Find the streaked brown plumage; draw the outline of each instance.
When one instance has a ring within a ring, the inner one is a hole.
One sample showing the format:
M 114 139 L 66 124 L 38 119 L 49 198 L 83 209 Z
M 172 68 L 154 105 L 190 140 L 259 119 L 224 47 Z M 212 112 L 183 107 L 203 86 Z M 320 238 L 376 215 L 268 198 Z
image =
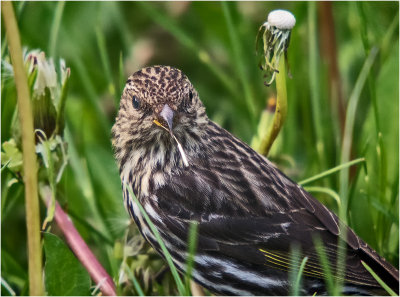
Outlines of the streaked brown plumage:
M 338 218 L 298 185 L 290 180 L 265 158 L 209 119 L 196 91 L 188 79 L 180 70 L 165 66 L 155 66 L 143 69 L 133 74 L 128 80 L 121 99 L 119 114 L 112 130 L 115 155 L 120 169 L 125 205 L 144 236 L 157 251 L 162 252 L 126 188 L 131 188 L 151 218 L 161 235 L 178 269 L 184 271 L 187 247 L 186 241 L 190 221 L 198 222 L 198 245 L 193 276 L 196 281 L 215 293 L 234 295 L 285 295 L 289 293 L 290 248 L 295 243 L 302 249 L 302 255 L 309 257 L 304 274 L 302 294 L 325 294 L 324 273 L 313 245 L 313 237 L 317 236 L 322 239 L 330 262 L 336 264 L 337 246 L 339 234 Z M 345 284 L 343 294 L 386 294 L 361 264 L 362 259 L 371 267 L 398 293 L 398 271 L 382 258 L 348 228 Z M 181 143 L 189 164 L 185 165 L 172 135 Z M 154 119 L 170 129 L 170 133 L 155 124 Z

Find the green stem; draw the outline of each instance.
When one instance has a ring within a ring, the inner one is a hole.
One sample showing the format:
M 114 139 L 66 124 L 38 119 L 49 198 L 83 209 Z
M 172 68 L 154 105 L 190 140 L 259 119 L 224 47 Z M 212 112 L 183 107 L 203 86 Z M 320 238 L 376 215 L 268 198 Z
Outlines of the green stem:
M 37 163 L 35 151 L 35 140 L 31 104 L 27 78 L 22 58 L 22 52 L 19 32 L 12 4 L 12 2 L 2 2 L 2 13 L 8 41 L 10 53 L 14 70 L 14 75 L 17 92 L 17 100 L 22 136 L 22 144 L 24 172 L 26 217 L 28 244 L 29 291 L 30 295 L 43 295 L 42 269 L 42 252 L 40 238 L 40 218 L 37 179 Z
M 272 145 L 279 133 L 285 121 L 287 113 L 287 101 L 286 78 L 286 70 L 285 59 L 282 57 L 279 62 L 278 70 L 279 72 L 276 76 L 277 101 L 273 122 L 267 137 L 262 140 L 260 147 L 260 151 L 263 155 L 267 156 L 270 150 Z

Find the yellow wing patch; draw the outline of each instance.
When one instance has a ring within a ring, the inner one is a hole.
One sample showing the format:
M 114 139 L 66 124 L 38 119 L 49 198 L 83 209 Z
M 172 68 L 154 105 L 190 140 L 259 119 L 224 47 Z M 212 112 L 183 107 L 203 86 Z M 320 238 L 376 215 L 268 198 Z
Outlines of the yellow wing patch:
M 268 251 L 264 249 L 259 249 L 265 257 L 267 262 L 264 265 L 271 266 L 267 264 L 273 264 L 273 267 L 285 271 L 289 271 L 295 268 L 286 254 L 281 252 L 273 251 Z M 326 276 L 321 267 L 315 258 L 309 257 L 303 272 L 304 276 L 313 277 L 325 280 Z M 346 278 L 344 279 L 334 275 L 332 277 L 337 280 L 343 280 L 346 282 L 361 285 L 369 285 L 369 283 Z M 298 264 L 297 270 L 300 266 L 300 262 Z

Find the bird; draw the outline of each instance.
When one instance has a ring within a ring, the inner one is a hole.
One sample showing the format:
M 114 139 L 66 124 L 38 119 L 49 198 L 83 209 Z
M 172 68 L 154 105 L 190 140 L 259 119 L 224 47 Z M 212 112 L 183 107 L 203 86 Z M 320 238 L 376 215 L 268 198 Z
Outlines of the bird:
M 191 224 L 197 224 L 197 244 L 192 275 L 193 280 L 213 293 L 221 295 L 288 295 L 293 285 L 289 275 L 295 268 L 290 260 L 294 245 L 299 249 L 302 258 L 307 257 L 300 293 L 306 295 L 324 295 L 329 294 L 325 280 L 326 274 L 314 243 L 318 237 L 335 276 L 339 239 L 344 241 L 342 248 L 346 254 L 342 293 L 348 295 L 383 295 L 388 294 L 362 265 L 363 260 L 392 289 L 399 293 L 399 272 L 395 268 L 345 225 L 341 225 L 338 217 L 282 172 L 265 157 L 257 153 L 245 143 L 208 118 L 205 107 L 192 83 L 182 71 L 170 66 L 155 65 L 141 69 L 129 77 L 122 93 L 119 110 L 112 128 L 112 144 L 121 179 L 124 205 L 145 239 L 163 256 L 161 247 L 135 201 L 140 203 L 158 232 L 172 258 L 174 264 L 181 273 L 185 272 L 188 253 L 188 235 Z M 137 200 L 132 199 L 131 192 L 135 195 Z

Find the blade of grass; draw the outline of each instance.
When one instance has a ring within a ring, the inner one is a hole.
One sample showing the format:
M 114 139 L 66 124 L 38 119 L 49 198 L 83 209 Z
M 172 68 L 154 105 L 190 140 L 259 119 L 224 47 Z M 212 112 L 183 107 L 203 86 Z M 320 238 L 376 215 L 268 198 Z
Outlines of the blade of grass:
M 370 267 L 363 261 L 361 261 L 362 264 L 367 270 L 375 279 L 386 291 L 386 292 L 392 296 L 398 296 L 398 294 L 397 294 L 387 285 L 386 284 Z
M 3 278 L 2 276 L 1 278 L 1 285 L 10 295 L 11 296 L 16 296 L 16 293 L 15 292 L 11 287 Z
M 386 193 L 388 182 L 388 169 L 386 148 L 383 142 L 383 137 L 381 131 L 378 134 L 378 142 L 376 152 L 377 150 L 378 166 L 378 171 L 379 181 L 378 185 L 379 189 L 379 194 L 378 196 L 382 204 L 386 204 L 387 193 Z M 381 214 L 378 218 L 378 234 L 380 250 L 383 250 L 383 247 L 387 241 L 386 233 L 388 229 L 388 223 Z
M 367 79 L 367 84 L 372 103 L 374 117 L 375 121 L 376 135 L 378 140 L 377 146 L 378 168 L 378 173 L 379 181 L 377 184 L 379 191 L 379 197 L 384 200 L 386 196 L 385 193 L 387 182 L 387 165 L 386 150 L 383 141 L 381 131 L 381 125 L 379 117 L 379 105 L 377 100 L 376 87 L 375 83 L 378 72 L 376 71 L 369 71 Z M 358 11 L 360 18 L 360 29 L 361 37 L 366 55 L 367 57 L 371 50 L 371 46 L 368 37 L 368 21 L 365 12 L 363 3 L 359 2 L 360 3 L 356 3 Z M 380 214 L 377 220 L 380 227 L 377 231 L 377 234 L 380 250 L 382 250 L 382 245 L 385 240 L 384 236 L 385 234 L 384 230 L 387 228 L 383 227 L 386 225 L 383 217 Z
M 248 79 L 249 76 L 246 74 L 242 50 L 238 34 L 233 24 L 232 16 L 230 10 L 226 1 L 222 1 L 221 4 L 230 39 L 231 44 L 233 52 L 234 59 L 241 83 L 244 91 L 244 95 L 247 105 L 249 111 L 251 115 L 252 120 L 255 121 L 256 117 L 256 108 L 254 98 L 251 91 L 250 83 Z
M 350 160 L 351 147 L 353 136 L 353 131 L 358 103 L 362 90 L 365 84 L 366 80 L 374 62 L 378 52 L 377 48 L 373 48 L 368 56 L 358 77 L 348 102 L 346 113 L 345 127 L 343 137 L 341 153 L 341 164 L 346 163 Z M 341 206 L 339 209 L 339 216 L 340 220 L 339 225 L 340 230 L 343 236 L 342 238 L 346 238 L 347 227 L 346 229 L 348 207 L 349 175 L 349 171 L 346 167 L 345 171 L 341 169 L 339 178 L 340 182 L 340 187 L 339 194 L 341 198 Z M 346 257 L 345 248 L 346 243 L 342 240 L 340 240 L 338 246 L 337 269 L 337 277 L 336 288 L 342 288 L 345 266 Z
M 353 215 L 352 211 L 353 203 L 355 202 L 354 198 L 356 193 L 359 188 L 357 188 L 357 183 L 360 176 L 363 171 L 366 177 L 367 175 L 368 177 L 368 170 L 367 163 L 366 161 L 362 163 L 362 167 L 360 168 L 356 168 L 355 173 L 353 177 L 353 182 L 349 192 L 348 198 L 348 202 L 347 213 L 346 215 L 348 219 L 348 225 L 350 226 L 354 226 L 352 220 L 352 215 Z M 369 141 L 367 140 L 364 146 L 360 151 L 359 155 L 365 156 L 369 145 Z M 367 194 L 367 206 L 368 204 L 367 210 L 368 208 L 366 215 L 370 217 L 371 206 L 370 202 L 370 197 L 368 193 Z M 371 226 L 373 226 L 375 221 L 371 220 Z M 364 181 L 367 183 L 368 178 Z M 375 238 L 374 236 L 374 240 L 376 240 Z M 372 242 L 369 243 L 373 244 Z M 375 246 L 377 245 L 372 245 Z
M 115 93 L 115 87 L 113 81 L 110 64 L 109 56 L 107 51 L 105 38 L 104 34 L 100 28 L 100 26 L 97 26 L 95 30 L 97 43 L 104 72 L 106 78 L 108 83 L 108 90 L 111 95 L 116 99 L 114 100 L 118 100 Z M 118 103 L 117 101 L 116 104 Z
M 186 266 L 185 283 L 187 297 L 191 295 L 191 286 L 190 284 L 192 276 L 192 273 L 194 265 L 194 259 L 196 251 L 197 245 L 197 231 L 198 227 L 197 223 L 193 222 L 192 221 L 189 228 L 188 249 L 188 255 L 186 263 Z
M 139 296 L 145 296 L 145 295 L 137 279 L 134 274 L 131 270 L 127 265 L 126 263 L 122 263 L 123 267 L 124 267 L 124 271 L 128 274 L 128 276 L 131 280 L 133 284 L 135 289 Z
M 119 101 L 122 94 L 125 83 L 124 67 L 123 54 L 121 50 L 119 58 L 119 76 L 117 92 L 117 96 L 118 96 L 116 104 L 116 110 L 118 109 Z
M 130 26 L 125 20 L 124 16 L 126 15 L 126 8 L 125 3 L 123 4 L 119 1 L 110 1 L 105 5 L 103 7 L 103 13 L 112 18 L 117 28 L 117 32 L 120 34 L 122 43 L 121 52 L 129 52 L 129 51 L 136 41 L 136 37 L 132 34 Z
M 330 196 L 337 202 L 339 210 L 341 206 L 341 203 L 339 195 L 333 190 L 329 188 L 321 187 L 305 187 L 305 191 L 306 190 L 309 192 L 317 192 L 324 193 Z
M 368 22 L 365 13 L 363 5 L 361 2 L 356 3 L 361 22 L 360 33 L 364 48 L 367 57 L 369 55 L 371 48 L 368 38 Z M 376 133 L 379 133 L 380 129 L 379 116 L 377 100 L 376 96 L 375 77 L 375 72 L 370 72 L 367 79 L 367 83 L 373 106 L 374 116 L 376 127 Z
M 318 156 L 319 162 L 319 168 L 324 168 L 325 163 L 326 165 L 324 154 L 324 147 L 323 128 L 324 124 L 321 117 L 322 116 L 320 103 L 321 101 L 319 93 L 319 76 L 318 63 L 319 57 L 318 50 L 318 46 L 316 37 L 318 36 L 317 27 L 317 17 L 316 2 L 308 2 L 308 29 L 309 63 L 310 89 L 312 112 L 312 116 L 316 137 L 316 148 Z
M 99 97 L 96 92 L 96 88 L 90 79 L 84 64 L 80 58 L 76 57 L 73 62 L 78 75 L 81 82 L 80 86 L 82 86 L 87 95 L 89 101 L 96 112 L 97 118 L 102 127 L 103 131 L 110 131 L 111 124 L 108 119 L 105 113 L 101 107 L 98 99 Z
M 301 263 L 300 268 L 297 275 L 295 283 L 295 288 L 298 292 L 299 289 L 301 280 L 302 274 L 305 268 L 306 263 L 308 259 L 308 257 L 307 257 L 303 258 L 303 259 Z
M 399 195 L 399 171 L 397 171 L 394 180 L 395 181 L 392 186 L 391 193 L 392 193 L 390 201 L 390 206 L 393 207 L 394 207 Z
M 292 296 L 300 296 L 300 288 L 303 271 L 304 271 L 306 263 L 308 259 L 308 257 L 304 257 L 302 261 L 299 269 L 297 273 L 296 278 L 294 284 L 293 292 Z
M 14 70 L 14 76 L 17 92 L 17 99 L 22 136 L 22 144 L 24 173 L 25 195 L 26 219 L 28 242 L 28 253 L 29 285 L 30 295 L 43 295 L 42 269 L 42 252 L 40 240 L 40 216 L 37 177 L 37 162 L 35 150 L 35 142 L 32 111 L 28 83 L 25 69 L 22 58 L 23 58 L 20 39 L 19 31 L 14 12 L 12 2 L 2 2 L 2 13 L 11 57 Z
M 299 296 L 301 295 L 300 290 L 302 275 L 306 263 L 309 257 L 305 257 L 302 261 L 300 265 L 299 264 L 301 255 L 299 246 L 295 245 L 294 245 L 291 250 L 291 258 L 290 263 L 292 268 L 289 273 L 289 277 L 291 285 L 290 290 L 290 295 L 293 296 Z
M 379 74 L 379 70 L 388 56 L 388 52 L 389 44 L 392 44 L 393 40 L 393 35 L 399 23 L 398 12 L 383 36 L 379 45 L 380 53 L 380 58 L 377 70 L 369 72 L 367 82 L 372 103 L 372 107 L 375 121 L 376 133 L 378 141 L 377 141 L 378 181 L 379 197 L 382 204 L 386 203 L 388 179 L 388 157 L 386 148 L 383 142 L 382 128 L 379 116 L 379 104 L 376 91 L 376 80 Z M 361 37 L 366 55 L 370 54 L 371 48 L 371 44 L 368 37 L 368 27 L 369 23 L 365 10 L 367 3 L 356 3 L 360 19 L 360 27 Z M 388 241 L 386 240 L 392 224 L 388 221 L 380 214 L 377 219 L 377 235 L 379 246 L 379 250 L 383 250 Z
M 68 143 L 68 152 L 69 162 L 74 173 L 76 181 L 80 181 L 77 183 L 81 190 L 82 196 L 85 200 L 89 209 L 91 215 L 92 215 L 98 231 L 102 233 L 103 237 L 108 238 L 108 241 L 113 241 L 111 237 L 110 232 L 107 228 L 102 217 L 98 208 L 98 205 L 95 200 L 95 196 L 93 186 L 86 164 L 84 164 L 84 160 L 80 159 L 75 143 L 71 135 L 70 130 L 67 125 L 64 133 L 66 142 Z
M 27 285 L 28 281 L 28 273 L 25 266 L 21 266 L 19 259 L 18 260 L 10 253 L 4 248 L 1 250 L 2 264 L 1 262 L 2 268 L 1 266 L 2 272 L 2 276 L 6 276 L 14 284 L 18 288 L 22 288 Z M 22 295 L 21 291 L 18 292 Z
M 382 39 L 380 46 L 381 51 L 380 58 L 380 63 L 382 66 L 388 57 L 390 52 L 393 48 L 393 36 L 395 36 L 396 30 L 399 26 L 399 13 L 398 11 L 393 20 Z
M 330 175 L 335 173 L 341 170 L 349 167 L 356 164 L 360 163 L 365 162 L 365 158 L 359 158 L 343 164 L 342 164 L 325 171 L 321 173 L 306 179 L 299 182 L 297 183 L 303 186 L 310 183 L 323 178 Z
M 16 16 L 17 20 L 19 20 L 22 12 L 27 2 L 28 1 L 19 1 L 19 5 L 17 7 Z M 3 41 L 2 39 L 1 52 L 1 57 L 3 58 L 7 48 L 7 41 L 6 37 Z
M 57 39 L 60 26 L 63 13 L 65 4 L 65 1 L 59 1 L 57 5 L 56 11 L 54 17 L 51 27 L 48 52 L 50 57 L 55 57 L 56 53 Z
M 166 247 L 162 239 L 160 234 L 153 223 L 152 222 L 147 213 L 137 198 L 134 194 L 130 186 L 125 184 L 124 187 L 126 187 L 128 190 L 132 198 L 138 207 L 142 215 L 146 221 L 150 228 L 152 233 L 156 237 L 157 241 L 161 248 L 168 264 L 172 274 L 177 286 L 179 293 L 182 297 L 185 293 L 185 288 L 181 279 L 180 278 L 171 256 Z
M 320 238 L 314 238 L 314 242 L 315 248 L 318 254 L 324 272 L 326 284 L 327 286 L 328 294 L 332 296 L 339 296 L 341 292 L 335 285 L 334 276 L 333 276 L 330 264 L 326 255 L 326 253 Z
M 342 146 L 341 155 L 341 165 L 349 162 L 353 132 L 357 108 L 358 103 L 361 93 L 366 81 L 368 74 L 369 73 L 377 55 L 378 50 L 375 48 L 373 48 L 368 56 L 358 77 L 350 97 L 346 113 L 346 117 L 344 135 Z M 346 167 L 346 170 L 340 170 L 340 196 L 342 200 L 342 204 L 344 208 L 344 215 L 347 211 L 347 196 L 348 192 L 349 172 Z M 345 222 L 346 222 L 345 216 L 340 218 Z
M 399 224 L 398 218 L 389 208 L 388 210 L 386 204 L 381 203 L 379 200 L 372 200 L 372 202 L 371 203 L 374 208 L 380 214 L 391 224 L 395 224 L 397 227 Z M 386 240 L 387 240 L 388 236 L 385 236 Z M 389 233 L 390 232 L 390 228 L 387 232 Z
M 21 197 L 22 197 L 21 192 L 24 188 L 22 186 L 18 186 L 17 190 L 12 194 L 14 195 L 8 195 L 9 186 L 7 185 L 7 181 L 6 186 L 2 187 L 1 198 L 1 223 L 8 217 L 9 213 L 13 208 Z M 4 173 L 1 173 L 2 177 L 3 179 L 4 177 Z

